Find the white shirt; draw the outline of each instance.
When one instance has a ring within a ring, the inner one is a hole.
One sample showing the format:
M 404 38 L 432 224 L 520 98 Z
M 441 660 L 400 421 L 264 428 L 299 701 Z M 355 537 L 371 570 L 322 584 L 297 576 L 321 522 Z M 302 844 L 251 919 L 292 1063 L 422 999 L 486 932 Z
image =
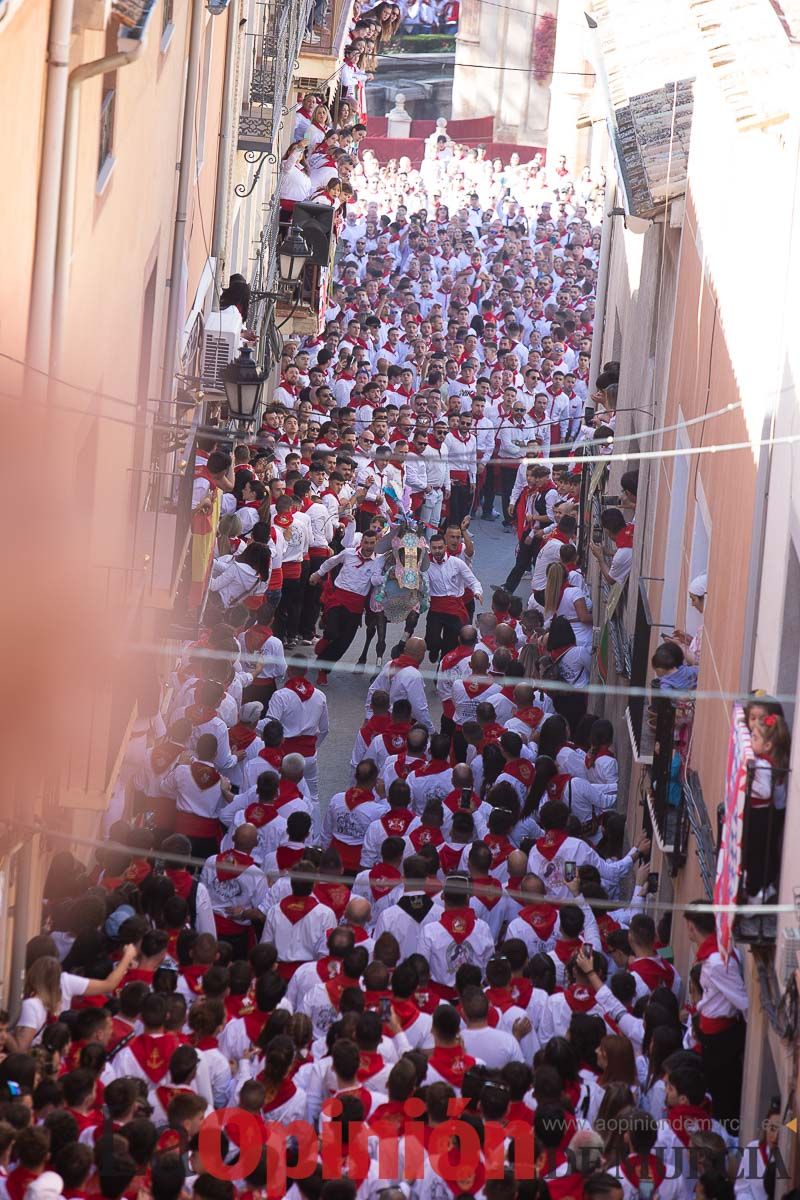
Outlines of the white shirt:
M 417 666 L 406 666 L 399 670 L 393 669 L 390 662 L 381 671 L 369 687 L 365 709 L 367 717 L 371 715 L 371 696 L 377 690 L 389 691 L 391 705 L 400 699 L 407 699 L 411 705 L 413 721 L 425 726 L 429 732 L 433 732 L 434 728 L 430 715 L 423 677 Z
M 48 1013 L 44 1004 L 36 995 L 23 1000 L 16 1028 L 23 1028 L 33 1029 L 35 1033 L 32 1044 L 38 1044 L 41 1040 L 41 1036 L 48 1021 Z M 91 980 L 63 971 L 60 978 L 61 1006 L 58 1015 L 62 1012 L 70 1009 L 72 1000 L 76 996 L 84 995 Z
M 286 916 L 281 905 L 286 906 L 291 897 L 286 898 L 266 911 L 266 919 L 261 941 L 270 942 L 276 946 L 279 959 L 284 962 L 308 961 L 320 958 L 327 952 L 327 935 L 337 924 L 336 916 L 329 907 L 318 902 L 306 915 L 294 923 Z
M 315 737 L 318 748 L 327 735 L 329 728 L 327 700 L 323 692 L 315 687 L 307 700 L 303 700 L 292 688 L 284 686 L 276 690 L 270 699 L 267 711 L 267 720 L 278 720 L 283 728 L 285 740 L 300 737 Z
M 519 1042 L 513 1034 L 500 1029 L 488 1026 L 478 1029 L 462 1029 L 461 1038 L 465 1051 L 474 1058 L 479 1059 L 490 1069 L 500 1069 L 508 1062 L 523 1062 L 524 1058 Z
M 443 561 L 439 563 L 431 556 L 427 576 L 431 597 L 448 597 L 459 598 L 463 596 L 466 590 L 472 591 L 478 599 L 483 600 L 482 585 L 473 572 L 461 558 L 445 554 Z
M 406 903 L 393 905 L 380 913 L 375 923 L 374 936 L 376 940 L 384 932 L 390 932 L 398 940 L 401 961 L 419 950 L 422 931 L 430 923 L 437 923 L 444 910 L 440 899 L 429 897 L 421 890 L 406 892 Z M 416 916 L 410 915 L 416 911 Z
M 495 949 L 494 940 L 488 925 L 478 917 L 469 936 L 460 942 L 456 941 L 439 920 L 425 924 L 421 930 L 418 952 L 429 961 L 431 978 L 434 982 L 452 986 L 457 968 L 464 963 L 476 964 L 483 970 Z
M 383 555 L 365 559 L 357 549 L 348 548 L 326 560 L 316 569 L 322 577 L 338 567 L 341 568 L 336 580 L 336 588 L 364 596 L 368 595 L 373 583 L 381 574 Z
M 201 871 L 200 879 L 207 889 L 214 912 L 226 917 L 241 926 L 243 932 L 250 928 L 250 922 L 230 916 L 228 910 L 233 907 L 262 908 L 266 899 L 266 880 L 260 868 L 255 864 L 247 866 L 245 870 L 230 875 L 224 874 L 221 879 L 217 872 L 218 855 L 213 855 L 207 859 Z

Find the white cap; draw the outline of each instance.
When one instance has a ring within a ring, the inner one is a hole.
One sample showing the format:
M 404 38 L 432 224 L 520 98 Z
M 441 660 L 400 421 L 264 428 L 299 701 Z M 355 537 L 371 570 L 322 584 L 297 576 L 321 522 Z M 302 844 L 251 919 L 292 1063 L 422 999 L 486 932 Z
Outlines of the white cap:
M 691 596 L 695 596 L 699 598 L 703 598 L 707 595 L 708 583 L 707 573 L 702 573 L 693 579 L 690 583 L 688 591 Z

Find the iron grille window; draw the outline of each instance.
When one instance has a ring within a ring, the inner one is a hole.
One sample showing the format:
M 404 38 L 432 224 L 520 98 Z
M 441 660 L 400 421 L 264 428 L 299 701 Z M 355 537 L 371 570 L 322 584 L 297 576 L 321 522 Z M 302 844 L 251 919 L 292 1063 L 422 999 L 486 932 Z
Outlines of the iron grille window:
M 116 88 L 111 88 L 104 93 L 101 106 L 98 163 L 98 175 L 102 172 L 113 152 L 113 142 L 116 96 Z
M 174 0 L 163 0 L 162 23 L 162 36 L 173 23 L 174 9 Z

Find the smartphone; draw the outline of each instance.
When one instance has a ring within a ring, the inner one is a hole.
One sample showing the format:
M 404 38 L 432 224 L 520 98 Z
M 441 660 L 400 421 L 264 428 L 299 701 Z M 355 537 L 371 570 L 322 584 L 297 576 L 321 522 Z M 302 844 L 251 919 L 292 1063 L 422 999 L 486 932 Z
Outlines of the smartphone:
M 566 861 L 564 864 L 564 881 L 568 883 L 574 881 L 577 875 L 577 866 L 575 861 Z
M 391 1001 L 389 997 L 384 996 L 379 999 L 379 1013 L 382 1021 L 388 1021 L 391 1015 Z
M 582 948 L 589 956 L 593 955 L 593 945 L 587 942 L 582 943 Z
M 657 893 L 659 885 L 659 872 L 649 872 L 647 879 L 647 893 L 653 895 Z
M 464 810 L 471 810 L 472 804 L 472 790 L 468 787 L 463 787 L 461 790 L 461 794 L 459 807 Z

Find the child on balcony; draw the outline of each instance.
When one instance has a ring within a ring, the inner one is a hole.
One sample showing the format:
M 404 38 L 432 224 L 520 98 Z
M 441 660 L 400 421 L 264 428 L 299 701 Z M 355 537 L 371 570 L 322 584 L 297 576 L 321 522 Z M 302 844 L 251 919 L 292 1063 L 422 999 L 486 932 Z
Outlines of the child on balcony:
M 781 716 L 771 713 L 753 720 L 751 727 L 751 741 L 755 760 L 753 766 L 748 798 L 748 837 L 746 879 L 746 889 L 749 903 L 766 903 L 776 896 L 786 804 L 787 785 L 786 780 L 790 756 L 791 740 L 788 726 Z

